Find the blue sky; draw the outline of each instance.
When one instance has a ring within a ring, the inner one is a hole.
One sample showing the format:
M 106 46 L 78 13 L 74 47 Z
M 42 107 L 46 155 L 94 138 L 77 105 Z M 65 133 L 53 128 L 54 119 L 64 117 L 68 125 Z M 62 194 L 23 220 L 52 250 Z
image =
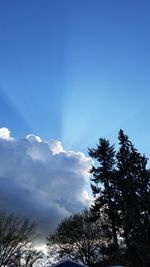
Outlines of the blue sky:
M 0 2 L 0 127 L 8 127 L 17 138 L 33 132 L 45 139 L 56 139 L 61 141 L 66 149 L 87 152 L 87 147 L 96 145 L 98 138 L 104 136 L 116 143 L 117 132 L 120 128 L 124 129 L 140 150 L 150 157 L 150 125 L 149 121 L 150 109 L 150 18 L 150 2 L 145 0 L 93 0 L 24 0 L 6 0 Z

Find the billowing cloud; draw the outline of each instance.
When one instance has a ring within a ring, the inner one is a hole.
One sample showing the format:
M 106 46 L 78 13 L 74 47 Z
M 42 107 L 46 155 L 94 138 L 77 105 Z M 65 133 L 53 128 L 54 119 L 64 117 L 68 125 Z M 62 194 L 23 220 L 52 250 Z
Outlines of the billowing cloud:
M 85 157 L 84 153 L 69 151 L 65 151 L 60 141 L 43 141 L 40 137 L 33 135 L 29 135 L 25 138 L 15 138 L 11 137 L 10 132 L 7 128 L 1 128 L 0 131 L 0 205 L 2 209 L 19 214 L 27 216 L 38 223 L 42 232 L 47 233 L 53 230 L 61 219 L 82 208 L 88 203 L 89 197 L 86 188 L 87 184 L 89 181 L 89 171 L 92 162 L 90 158 Z

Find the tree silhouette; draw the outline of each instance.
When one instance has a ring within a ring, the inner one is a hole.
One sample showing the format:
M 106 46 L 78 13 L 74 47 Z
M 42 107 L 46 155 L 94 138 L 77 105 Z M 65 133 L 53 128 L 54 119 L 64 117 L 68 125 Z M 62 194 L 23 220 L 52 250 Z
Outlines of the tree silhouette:
M 90 172 L 93 176 L 93 178 L 91 178 L 92 183 L 91 185 L 93 193 L 94 199 L 94 203 L 92 207 L 93 212 L 99 216 L 104 216 L 104 214 L 108 216 L 109 223 L 111 226 L 111 230 L 113 242 L 117 250 L 118 244 L 117 229 L 118 221 L 117 206 L 114 198 L 115 196 L 114 171 L 115 173 L 115 153 L 114 146 L 111 146 L 108 140 L 101 138 L 98 145 L 96 149 L 92 148 L 93 149 L 89 149 L 89 154 L 92 158 L 97 160 L 98 165 L 97 167 L 93 166 Z
M 57 251 L 59 255 L 59 258 L 64 258 L 68 257 L 74 260 L 81 262 L 90 266 L 95 264 L 101 260 L 105 258 L 105 249 L 110 239 L 106 229 L 101 228 L 101 221 L 99 220 L 93 222 L 91 219 L 91 213 L 85 209 L 83 212 L 75 214 L 63 220 L 58 226 L 54 234 L 48 237 L 48 246 L 49 250 L 53 249 L 53 245 L 57 245 Z
M 27 247 L 31 244 L 33 237 L 35 233 L 34 231 L 35 229 L 35 224 L 31 222 L 27 219 L 21 218 L 13 214 L 8 214 L 4 212 L 1 212 L 0 215 L 0 266 L 8 266 L 15 263 L 17 258 L 22 256 L 21 255 L 25 252 L 23 251 L 27 251 Z
M 150 190 L 150 172 L 147 168 L 147 158 L 139 153 L 122 129 L 120 130 L 118 135 L 119 143 L 119 147 L 118 152 L 115 152 L 114 147 L 110 145 L 109 141 L 104 138 L 99 139 L 99 142 L 96 148 L 89 149 L 89 155 L 97 161 L 90 171 L 93 176 L 91 179 L 92 182 L 91 186 L 94 198 L 94 203 L 92 207 L 92 211 L 96 217 L 105 216 L 107 215 L 109 222 L 109 226 L 111 230 L 112 240 L 111 247 L 113 244 L 113 251 L 115 246 L 116 255 L 118 254 L 120 247 L 120 239 L 125 247 L 125 253 L 126 263 L 132 266 L 136 266 L 146 267 L 150 266 Z

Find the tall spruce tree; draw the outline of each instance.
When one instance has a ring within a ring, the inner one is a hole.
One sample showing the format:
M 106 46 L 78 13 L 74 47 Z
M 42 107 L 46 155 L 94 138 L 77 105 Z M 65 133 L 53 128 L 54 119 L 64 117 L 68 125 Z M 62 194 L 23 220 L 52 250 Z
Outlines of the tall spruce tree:
M 143 155 L 139 153 L 127 136 L 121 129 L 118 136 L 119 142 L 119 148 L 116 154 L 113 146 L 110 145 L 109 141 L 103 138 L 99 139 L 99 143 L 96 149 L 89 149 L 89 154 L 92 158 L 97 160 L 96 165 L 92 167 L 91 172 L 93 176 L 91 185 L 94 197 L 94 203 L 92 207 L 93 213 L 99 216 L 108 217 L 109 221 L 109 226 L 111 231 L 113 242 L 118 249 L 118 242 L 122 236 L 126 249 L 126 265 L 133 267 L 146 267 L 150 266 L 150 172 L 147 168 L 147 158 Z
M 113 180 L 114 178 L 115 156 L 115 152 L 113 144 L 112 147 L 107 139 L 102 138 L 100 139 L 99 140 L 99 144 L 98 144 L 96 149 L 92 148 L 93 149 L 89 149 L 89 154 L 92 158 L 97 160 L 97 168 L 96 166 L 92 166 L 90 173 L 93 175 L 91 186 L 93 193 L 94 199 L 94 203 L 92 207 L 93 212 L 98 216 L 107 216 L 108 218 L 113 242 L 117 250 L 118 246 L 117 227 L 118 222 L 118 218 L 117 209 L 115 201 L 115 189 Z
M 133 159 L 133 153 L 136 154 L 132 150 L 131 152 L 131 147 L 133 148 L 131 143 L 128 138 L 128 136 L 124 134 L 125 133 L 121 130 L 120 130 L 118 138 L 120 147 L 116 157 L 117 157 L 117 162 L 118 172 L 116 172 L 116 174 L 117 180 L 116 178 L 117 189 L 119 193 L 120 215 L 122 219 L 123 237 L 124 235 L 126 245 L 129 246 L 131 234 L 133 229 L 133 221 L 138 220 L 139 215 L 140 211 L 135 209 L 136 208 L 138 203 L 137 202 L 136 191 L 137 183 L 135 175 L 135 170 L 137 158 L 135 154 Z
M 120 129 L 118 138 L 119 140 L 119 150 L 116 156 L 117 160 L 116 182 L 116 186 L 119 193 L 119 197 L 120 215 L 122 223 L 122 230 L 123 236 L 127 249 L 127 257 L 132 266 L 136 265 L 142 267 L 149 266 L 150 262 L 149 261 L 148 253 L 150 245 L 150 241 L 149 234 L 150 236 L 149 205 L 149 176 L 150 178 L 149 172 L 146 168 L 147 160 L 145 156 L 140 154 L 135 148 L 131 142 L 126 134 Z

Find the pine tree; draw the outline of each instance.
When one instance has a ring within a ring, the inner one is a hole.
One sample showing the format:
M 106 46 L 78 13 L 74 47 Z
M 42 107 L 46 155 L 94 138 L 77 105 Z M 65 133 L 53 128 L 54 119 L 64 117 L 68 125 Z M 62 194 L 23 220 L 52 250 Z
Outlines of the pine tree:
M 118 248 L 117 226 L 118 222 L 118 220 L 117 222 L 118 217 L 115 200 L 115 189 L 113 180 L 114 178 L 115 157 L 115 153 L 114 146 L 111 146 L 108 140 L 101 138 L 98 145 L 96 149 L 92 148 L 93 149 L 89 149 L 89 154 L 92 158 L 97 160 L 98 165 L 97 167 L 93 166 L 90 172 L 93 175 L 91 187 L 93 192 L 94 199 L 94 203 L 92 207 L 93 212 L 99 216 L 107 216 L 110 224 L 110 228 L 114 245 L 115 245 L 116 249 Z
M 103 138 L 99 139 L 99 143 L 96 149 L 89 149 L 89 154 L 92 158 L 97 160 L 96 165 L 92 167 L 91 172 L 93 176 L 91 185 L 94 198 L 94 203 L 92 207 L 92 212 L 98 216 L 108 217 L 109 222 L 107 226 L 111 231 L 113 243 L 118 250 L 118 242 L 122 236 L 126 249 L 126 263 L 133 267 L 133 266 L 140 267 L 146 267 L 150 266 L 150 172 L 147 168 L 147 158 L 143 155 L 139 153 L 122 129 L 120 130 L 118 135 L 119 143 L 119 149 L 117 153 L 115 152 L 114 147 L 110 145 L 109 141 Z
M 132 266 L 149 266 L 150 262 L 147 256 L 148 254 L 147 252 L 144 256 L 144 251 L 146 251 L 150 245 L 150 241 L 149 234 L 150 226 L 149 215 L 150 217 L 149 208 L 149 172 L 146 168 L 147 160 L 145 156 L 140 154 L 135 148 L 129 139 L 127 135 L 120 129 L 118 139 L 119 137 L 119 150 L 116 156 L 117 160 L 116 184 L 118 192 L 119 197 L 120 215 L 122 223 L 123 236 L 127 249 L 127 256 Z M 135 259 L 138 259 L 136 263 Z
M 116 157 L 117 157 L 117 165 L 118 169 L 116 183 L 117 183 L 117 187 L 119 194 L 120 215 L 122 219 L 123 237 L 125 238 L 125 242 L 127 246 L 129 246 L 130 240 L 129 241 L 133 228 L 133 219 L 135 223 L 135 216 L 140 217 L 135 212 L 139 213 L 139 210 L 135 210 L 135 207 L 137 207 L 136 189 L 135 172 L 135 161 L 133 164 L 133 161 L 137 160 L 136 156 L 135 154 L 133 158 L 133 152 L 131 152 L 131 147 L 132 145 L 128 138 L 128 136 L 124 134 L 125 133 L 121 130 L 120 130 L 118 138 L 120 142 L 119 143 L 120 147 Z

